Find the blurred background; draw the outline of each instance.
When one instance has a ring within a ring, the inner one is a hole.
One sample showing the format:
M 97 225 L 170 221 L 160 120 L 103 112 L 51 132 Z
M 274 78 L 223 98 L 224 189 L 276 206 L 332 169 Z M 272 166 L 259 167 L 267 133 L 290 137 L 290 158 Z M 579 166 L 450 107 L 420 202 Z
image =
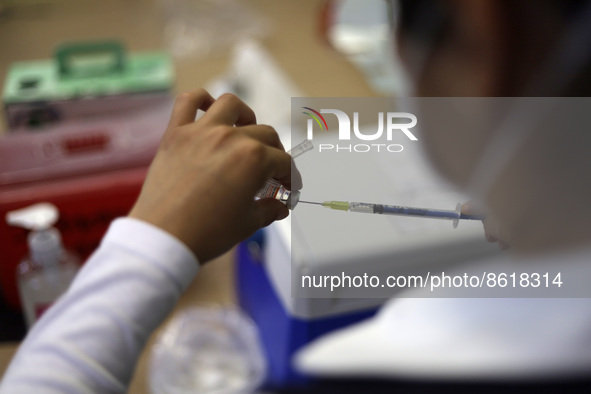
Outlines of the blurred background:
M 124 215 L 133 202 L 165 126 L 174 94 L 206 86 L 214 96 L 229 91 L 236 93 L 255 109 L 259 122 L 272 124 L 289 140 L 290 98 L 294 96 L 355 97 L 391 95 L 403 88 L 403 80 L 395 72 L 384 2 L 376 1 L 370 8 L 365 1 L 189 0 L 0 0 L 0 85 L 4 104 L 0 110 L 0 209 L 3 219 L 7 212 L 41 202 L 52 202 L 61 214 L 55 226 L 61 232 L 64 247 L 83 259 L 94 249 L 113 217 Z M 25 321 L 23 308 L 38 297 L 54 298 L 70 282 L 65 274 L 47 294 L 43 293 L 51 285 L 36 277 L 39 270 L 23 259 L 27 254 L 27 230 L 4 223 L 0 225 L 0 273 L 2 296 L 0 300 L 0 373 L 5 369 L 27 329 L 41 313 L 36 308 Z M 206 266 L 180 303 L 170 319 L 195 306 L 227 306 L 237 304 L 233 251 Z M 148 392 L 149 344 L 139 363 L 130 393 Z M 275 371 L 275 379 L 282 380 L 291 373 Z
M 113 218 L 126 215 L 134 203 L 167 124 L 176 94 L 204 87 L 215 97 L 227 92 L 236 94 L 255 111 L 258 123 L 273 125 L 287 150 L 305 140 L 303 124 L 308 120 L 299 108 L 340 108 L 357 113 L 357 103 L 343 98 L 366 97 L 371 115 L 379 108 L 407 110 L 395 99 L 408 95 L 408 83 L 398 61 L 392 23 L 397 19 L 396 1 L 375 0 L 0 0 L 0 247 L 0 377 L 6 368 L 27 331 L 67 288 L 83 261 L 95 250 Z M 448 271 L 455 265 L 498 254 L 498 250 L 483 239 L 481 222 L 474 220 L 455 231 L 450 223 L 399 217 L 377 221 L 373 215 L 351 215 L 303 204 L 286 220 L 274 223 L 203 268 L 169 318 L 152 336 L 137 366 L 129 393 L 235 393 L 268 392 L 305 386 L 312 379 L 293 369 L 292 356 L 302 347 L 325 334 L 374 316 L 385 299 L 358 296 L 344 289 L 320 298 L 293 297 L 291 273 L 321 276 L 331 269 L 362 274 Z M 437 178 L 421 153 L 423 144 L 411 144 L 402 154 L 348 157 L 345 152 L 321 162 L 313 150 L 296 161 L 305 179 L 305 199 L 346 198 L 352 201 L 386 197 L 399 204 L 447 209 L 466 199 Z M 418 7 L 417 33 L 438 33 L 438 7 Z M 454 332 L 462 342 L 460 312 L 449 314 Z M 496 344 L 488 339 L 505 333 L 486 325 L 482 343 Z M 492 303 L 502 312 L 521 316 L 519 303 L 512 310 L 506 303 Z M 447 359 L 430 360 L 433 370 L 448 371 Z M 468 302 L 468 310 L 484 314 L 493 321 L 492 308 L 475 308 Z M 471 360 L 459 354 L 459 367 L 469 369 Z M 422 325 L 411 320 L 406 327 L 414 335 Z M 336 135 L 316 133 L 314 144 Z M 386 353 L 379 342 L 369 356 Z M 329 358 L 342 362 L 340 352 L 332 352 Z M 360 182 L 352 184 L 352 174 L 359 175 Z M 372 131 L 379 124 L 361 124 Z M 405 353 L 391 352 L 407 362 Z M 43 236 L 51 240 L 40 248 Z M 412 12 L 416 2 L 406 2 Z

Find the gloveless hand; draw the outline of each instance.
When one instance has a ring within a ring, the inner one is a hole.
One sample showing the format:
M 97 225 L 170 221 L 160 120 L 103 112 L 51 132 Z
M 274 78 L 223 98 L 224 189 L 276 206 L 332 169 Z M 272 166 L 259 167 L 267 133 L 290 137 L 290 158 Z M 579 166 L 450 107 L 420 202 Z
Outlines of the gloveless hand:
M 487 215 L 482 222 L 485 234 L 485 237 L 488 242 L 494 243 L 496 242 L 501 250 L 506 250 L 510 249 L 511 245 L 502 237 L 501 231 L 501 227 L 497 220 L 491 215 Z M 474 208 L 470 201 L 463 203 L 461 213 L 464 214 L 483 214 Z
M 272 199 L 254 200 L 255 195 L 268 178 L 275 178 L 289 188 L 301 189 L 301 179 L 296 171 L 297 179 L 291 179 L 291 157 L 286 154 L 275 130 L 271 126 L 257 125 L 255 113 L 235 95 L 225 94 L 215 101 L 204 89 L 182 94 L 177 98 L 169 124 L 148 174 L 140 195 L 129 216 L 145 221 L 161 228 L 184 242 L 203 263 L 221 254 L 262 227 L 288 216 L 289 211 L 281 202 Z M 206 112 L 202 118 L 195 122 L 196 113 L 200 109 Z

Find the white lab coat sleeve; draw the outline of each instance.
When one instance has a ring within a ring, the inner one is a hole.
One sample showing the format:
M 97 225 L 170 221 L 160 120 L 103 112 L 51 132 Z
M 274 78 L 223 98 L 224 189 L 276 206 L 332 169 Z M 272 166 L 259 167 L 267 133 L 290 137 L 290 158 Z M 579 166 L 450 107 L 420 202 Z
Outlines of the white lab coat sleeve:
M 44 315 L 34 326 L 21 346 L 6 373 L 0 386 L 0 393 L 122 393 L 126 391 L 138 358 L 149 336 L 166 317 L 198 271 L 198 262 L 195 256 L 182 242 L 159 228 L 133 218 L 120 218 L 112 223 L 100 246 L 81 269 L 67 292 Z

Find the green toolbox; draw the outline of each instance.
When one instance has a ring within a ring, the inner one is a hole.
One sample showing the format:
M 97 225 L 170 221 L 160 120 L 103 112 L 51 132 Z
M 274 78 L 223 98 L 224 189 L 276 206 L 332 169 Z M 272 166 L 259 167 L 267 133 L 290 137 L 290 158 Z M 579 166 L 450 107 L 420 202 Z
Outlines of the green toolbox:
M 174 70 L 172 58 L 164 52 L 127 53 L 123 45 L 117 41 L 101 41 L 66 44 L 57 48 L 52 59 L 35 61 L 18 62 L 11 65 L 6 78 L 3 94 L 3 101 L 10 131 L 35 131 L 67 121 L 94 118 L 140 108 L 147 102 L 170 96 L 174 82 Z

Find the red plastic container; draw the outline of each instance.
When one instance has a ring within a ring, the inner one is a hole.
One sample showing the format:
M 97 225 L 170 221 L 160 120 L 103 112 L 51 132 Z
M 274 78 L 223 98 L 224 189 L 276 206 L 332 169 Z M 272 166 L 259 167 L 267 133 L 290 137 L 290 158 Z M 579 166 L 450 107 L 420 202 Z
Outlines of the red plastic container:
M 20 305 L 16 281 L 16 267 L 27 253 L 26 230 L 7 226 L 5 220 L 6 212 L 41 202 L 51 202 L 59 208 L 60 218 L 56 226 L 61 231 L 65 247 L 78 253 L 85 260 L 98 245 L 108 226 L 113 219 L 127 214 L 136 200 L 169 118 L 173 101 L 171 97 L 160 97 L 149 104 L 130 112 L 105 114 L 102 118 L 65 124 L 45 129 L 38 133 L 14 133 L 0 138 L 0 281 L 1 293 L 7 303 L 15 308 Z
M 146 166 L 69 178 L 11 186 L 0 187 L 0 271 L 0 284 L 5 302 L 16 309 L 20 304 L 16 281 L 16 267 L 28 252 L 26 242 L 27 230 L 8 226 L 4 220 L 6 212 L 28 206 L 38 202 L 51 202 L 59 208 L 60 218 L 56 226 L 61 231 L 65 247 L 77 252 L 84 260 L 95 250 L 109 225 L 113 219 L 127 214 L 137 198 L 147 171 Z

